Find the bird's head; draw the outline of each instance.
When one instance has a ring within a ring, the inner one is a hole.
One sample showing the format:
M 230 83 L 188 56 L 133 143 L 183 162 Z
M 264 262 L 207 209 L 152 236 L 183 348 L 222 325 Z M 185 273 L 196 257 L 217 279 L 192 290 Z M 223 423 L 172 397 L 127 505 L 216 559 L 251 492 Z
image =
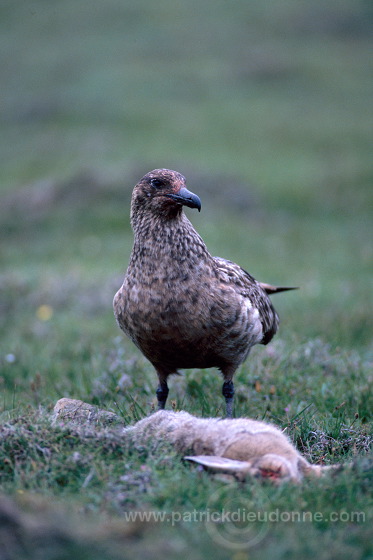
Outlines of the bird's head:
M 180 214 L 182 210 L 182 206 L 187 206 L 191 208 L 197 208 L 200 212 L 201 206 L 201 202 L 198 196 L 188 190 L 185 185 L 185 178 L 179 173 L 175 171 L 166 169 L 155 169 L 147 174 L 138 182 L 133 191 L 131 209 L 131 218 L 135 218 L 136 214 L 145 212 L 155 214 L 167 218 L 171 218 Z

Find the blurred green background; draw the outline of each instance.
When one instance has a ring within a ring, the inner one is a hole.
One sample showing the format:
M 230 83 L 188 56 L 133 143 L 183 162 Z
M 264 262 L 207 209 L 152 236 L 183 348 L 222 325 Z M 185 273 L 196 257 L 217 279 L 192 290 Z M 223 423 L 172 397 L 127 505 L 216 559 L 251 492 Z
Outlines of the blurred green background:
M 275 297 L 283 322 L 278 336 L 294 347 L 316 337 L 336 351 L 355 349 L 365 360 L 371 357 L 372 189 L 372 4 L 363 0 L 313 1 L 195 0 L 185 1 L 73 0 L 2 1 L 0 9 L 1 78 L 0 193 L 1 247 L 0 310 L 2 382 L 11 396 L 4 398 L 4 409 L 16 404 L 37 373 L 46 383 L 41 401 L 82 391 L 74 385 L 84 368 L 93 373 L 95 356 L 104 354 L 118 335 L 110 304 L 126 268 L 132 242 L 129 220 L 129 200 L 134 183 L 153 167 L 169 167 L 184 173 L 189 188 L 202 198 L 202 213 L 187 212 L 213 254 L 235 260 L 260 280 L 285 285 L 298 285 L 302 290 Z M 60 381 L 70 375 L 71 386 Z

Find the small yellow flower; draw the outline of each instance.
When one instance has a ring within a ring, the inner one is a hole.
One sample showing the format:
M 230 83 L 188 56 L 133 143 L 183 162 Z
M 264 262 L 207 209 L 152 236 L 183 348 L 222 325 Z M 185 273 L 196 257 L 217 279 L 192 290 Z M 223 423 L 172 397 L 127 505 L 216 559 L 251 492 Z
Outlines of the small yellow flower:
M 44 304 L 38 307 L 36 311 L 36 315 L 38 319 L 42 321 L 46 321 L 50 320 L 53 314 L 53 309 L 50 305 Z

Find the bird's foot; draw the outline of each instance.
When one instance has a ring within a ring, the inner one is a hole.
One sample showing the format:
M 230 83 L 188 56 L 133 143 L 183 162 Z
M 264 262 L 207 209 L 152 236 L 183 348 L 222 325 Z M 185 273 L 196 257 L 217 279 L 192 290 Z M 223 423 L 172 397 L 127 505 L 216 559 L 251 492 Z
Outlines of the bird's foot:
M 226 416 L 227 418 L 231 418 L 233 417 L 233 413 L 234 391 L 234 386 L 233 382 L 231 380 L 224 382 L 222 389 L 222 393 L 225 398 L 226 404 Z
M 158 409 L 161 410 L 165 408 L 165 406 L 167 399 L 169 391 L 167 383 L 160 383 L 156 391 L 157 398 L 158 402 Z

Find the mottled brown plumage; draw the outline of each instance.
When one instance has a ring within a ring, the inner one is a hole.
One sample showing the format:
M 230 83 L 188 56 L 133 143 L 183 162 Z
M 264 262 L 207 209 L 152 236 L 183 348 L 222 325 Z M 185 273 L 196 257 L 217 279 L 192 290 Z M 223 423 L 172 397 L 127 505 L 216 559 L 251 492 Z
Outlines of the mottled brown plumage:
M 267 344 L 276 332 L 278 325 L 278 316 L 267 294 L 283 290 L 266 284 L 260 284 L 248 273 L 233 262 L 210 255 L 205 244 L 182 210 L 183 205 L 200 210 L 201 204 L 198 197 L 186 189 L 184 177 L 177 172 L 165 169 L 157 169 L 146 174 L 134 188 L 131 205 L 131 222 L 134 233 L 134 244 L 128 268 L 122 286 L 114 298 L 114 313 L 119 325 L 154 366 L 160 379 L 157 394 L 159 407 L 164 408 L 168 393 L 167 378 L 179 368 L 219 368 L 224 376 L 223 393 L 226 400 L 228 416 L 232 416 L 232 410 L 234 389 L 232 379 L 237 368 L 247 357 L 252 346 L 259 343 Z

